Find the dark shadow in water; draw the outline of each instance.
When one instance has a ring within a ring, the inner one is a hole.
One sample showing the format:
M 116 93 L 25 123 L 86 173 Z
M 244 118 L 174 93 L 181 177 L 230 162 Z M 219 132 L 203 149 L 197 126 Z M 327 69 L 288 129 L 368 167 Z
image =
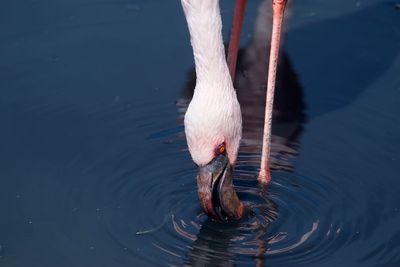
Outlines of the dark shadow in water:
M 277 85 L 274 108 L 272 134 L 272 168 L 275 169 L 291 171 L 292 167 L 289 162 L 289 158 L 296 154 L 296 149 L 303 125 L 306 120 L 303 90 L 291 65 L 290 60 L 285 52 L 283 52 L 281 58 L 282 59 L 278 70 Z M 242 110 L 243 124 L 243 132 L 241 152 L 258 154 L 262 145 L 262 140 L 264 120 L 267 71 L 268 55 L 268 47 L 262 50 L 248 52 L 253 47 L 249 46 L 239 50 L 237 69 L 238 70 L 235 82 L 235 86 L 239 102 Z M 182 119 L 193 94 L 196 78 L 194 68 L 188 73 L 188 81 L 182 92 L 182 97 L 177 101 Z M 252 69 L 256 71 L 261 69 L 262 75 L 253 75 Z M 255 58 L 246 57 L 246 53 L 252 54 L 253 57 L 256 52 Z
M 203 223 L 199 232 L 189 251 L 186 255 L 184 264 L 188 266 L 234 266 L 233 258 L 238 254 L 253 257 L 257 266 L 264 266 L 267 247 L 269 240 L 267 236 L 268 225 L 277 217 L 278 207 L 265 194 L 266 190 L 260 189 L 256 184 L 252 184 L 253 188 L 246 187 L 247 192 L 261 197 L 261 202 L 249 204 L 247 216 L 238 222 L 231 222 L 227 224 L 221 224 L 208 220 Z M 243 173 L 257 173 L 261 150 L 264 120 L 267 71 L 269 56 L 269 41 L 264 38 L 255 35 L 246 47 L 239 50 L 237 66 L 237 73 L 234 82 L 239 102 L 241 106 L 243 119 L 243 135 L 240 154 L 251 154 L 251 163 L 248 157 L 244 160 L 238 159 L 236 176 L 247 179 Z M 287 53 L 283 50 L 278 68 L 277 87 L 274 109 L 273 120 L 272 152 L 273 157 L 272 168 L 290 171 L 292 167 L 290 158 L 296 154 L 296 148 L 306 117 L 303 90 L 293 69 Z M 195 69 L 191 69 L 188 74 L 188 78 L 177 105 L 182 119 L 193 94 L 196 81 Z M 252 249 L 246 249 L 245 245 L 234 246 L 233 243 L 238 242 L 238 236 L 245 235 L 252 232 Z M 257 33 L 264 32 L 267 37 L 268 28 L 264 30 L 257 29 Z M 257 247 L 256 252 L 253 247 Z M 262 193 L 257 192 L 259 189 Z

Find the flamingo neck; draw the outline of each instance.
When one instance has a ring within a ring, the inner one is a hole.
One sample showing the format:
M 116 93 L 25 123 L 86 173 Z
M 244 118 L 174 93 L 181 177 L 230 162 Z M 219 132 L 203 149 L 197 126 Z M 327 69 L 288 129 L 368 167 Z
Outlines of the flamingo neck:
M 197 79 L 196 84 L 196 90 L 218 90 L 217 87 L 221 90 L 234 90 L 226 61 L 222 35 L 222 25 L 219 4 L 219 0 L 181 0 L 188 26 L 189 29 L 195 62 Z

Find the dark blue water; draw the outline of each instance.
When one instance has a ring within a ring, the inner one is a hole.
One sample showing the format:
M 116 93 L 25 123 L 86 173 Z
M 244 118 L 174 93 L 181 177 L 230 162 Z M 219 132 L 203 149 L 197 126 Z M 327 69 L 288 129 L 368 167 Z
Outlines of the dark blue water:
M 197 198 L 194 165 L 187 150 L 183 131 L 182 116 L 193 89 L 193 59 L 186 24 L 179 1 L 58 0 L 54 1 L 2 1 L 0 10 L 0 266 L 179 266 L 183 265 L 212 266 L 400 266 L 400 177 L 398 173 L 400 142 L 400 14 L 397 1 L 376 0 L 360 1 L 297 1 L 291 6 L 292 15 L 287 19 L 274 122 L 272 183 L 266 190 L 256 183 L 261 146 L 264 79 L 262 75 L 264 54 L 251 56 L 257 44 L 253 30 L 261 1 L 249 1 L 244 24 L 236 85 L 244 116 L 244 136 L 235 173 L 235 185 L 239 196 L 252 211 L 243 219 L 223 225 L 210 221 L 200 210 Z M 221 1 L 225 37 L 227 37 L 234 4 Z

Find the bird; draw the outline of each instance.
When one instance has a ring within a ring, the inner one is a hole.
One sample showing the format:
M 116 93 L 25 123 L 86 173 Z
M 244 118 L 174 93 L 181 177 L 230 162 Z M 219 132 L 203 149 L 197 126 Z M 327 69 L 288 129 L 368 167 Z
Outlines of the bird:
M 224 222 L 230 218 L 239 219 L 243 217 L 245 209 L 244 205 L 237 196 L 232 183 L 232 172 L 235 165 L 242 136 L 242 115 L 236 92 L 233 86 L 232 77 L 225 56 L 225 50 L 222 35 L 222 23 L 218 0 L 181 0 L 190 35 L 195 64 L 196 78 L 196 83 L 192 99 L 184 117 L 184 128 L 189 151 L 194 162 L 198 166 L 197 181 L 197 188 L 200 205 L 206 214 L 215 220 Z M 260 171 L 260 182 L 269 182 L 269 157 L 270 125 L 272 114 L 271 96 L 268 97 L 273 91 L 275 83 L 277 56 L 279 49 L 280 29 L 286 0 L 273 0 L 273 25 L 268 82 L 267 104 L 264 134 L 262 167 Z

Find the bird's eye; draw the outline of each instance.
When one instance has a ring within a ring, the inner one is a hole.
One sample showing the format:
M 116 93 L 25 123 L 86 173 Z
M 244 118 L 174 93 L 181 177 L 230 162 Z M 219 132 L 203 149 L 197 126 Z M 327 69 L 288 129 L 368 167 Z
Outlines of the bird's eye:
M 217 147 L 215 151 L 216 155 L 219 155 L 225 153 L 226 148 L 225 147 L 225 143 L 223 143 L 221 144 Z

